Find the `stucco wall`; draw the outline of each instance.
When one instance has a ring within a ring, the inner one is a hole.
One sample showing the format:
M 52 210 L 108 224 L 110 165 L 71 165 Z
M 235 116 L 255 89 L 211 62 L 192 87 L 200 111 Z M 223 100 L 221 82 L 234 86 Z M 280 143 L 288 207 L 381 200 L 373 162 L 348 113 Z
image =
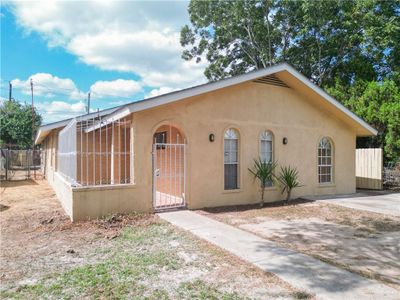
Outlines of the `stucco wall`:
M 281 165 L 290 165 L 298 169 L 301 182 L 304 186 L 293 191 L 293 197 L 312 195 L 354 193 L 355 189 L 355 131 L 338 116 L 327 112 L 325 108 L 321 108 L 315 98 L 293 89 L 249 82 L 243 84 L 195 97 L 179 102 L 132 114 L 132 139 L 134 160 L 134 185 L 94 188 L 72 188 L 72 219 L 77 220 L 88 218 L 94 218 L 116 212 L 145 211 L 152 211 L 152 152 L 153 134 L 161 125 L 170 124 L 177 127 L 184 135 L 187 143 L 186 162 L 186 198 L 188 207 L 192 209 L 197 208 L 228 205 L 255 203 L 259 201 L 259 184 L 253 180 L 248 168 L 253 166 L 253 160 L 259 156 L 259 135 L 264 130 L 270 130 L 274 136 L 274 159 Z M 237 129 L 240 134 L 239 150 L 240 164 L 240 189 L 232 191 L 225 191 L 223 180 L 223 132 L 230 127 Z M 334 183 L 322 185 L 318 183 L 317 172 L 317 148 L 319 139 L 324 136 L 330 137 L 334 144 Z M 276 201 L 284 198 L 277 186 L 266 190 L 265 201 Z M 215 142 L 209 142 L 209 136 L 212 132 L 215 136 Z M 287 146 L 282 143 L 284 136 L 289 140 Z M 53 187 L 59 183 L 53 181 Z M 47 138 L 49 145 L 52 138 Z
M 55 192 L 62 206 L 65 211 L 72 219 L 73 211 L 73 195 L 72 190 L 70 185 L 61 175 L 56 172 L 57 158 L 56 154 L 58 142 L 58 135 L 57 137 L 58 132 L 52 132 L 46 139 L 42 145 L 42 148 L 44 152 L 44 163 L 45 177 Z
M 301 94 L 292 89 L 250 82 L 175 103 L 140 112 L 134 113 L 133 117 L 134 123 L 135 157 L 140 159 L 135 159 L 135 178 L 138 186 L 149 186 L 142 198 L 151 203 L 151 184 L 152 180 L 151 159 L 151 142 L 154 131 L 161 125 L 169 122 L 181 129 L 187 140 L 187 203 L 189 208 L 194 208 L 251 203 L 259 201 L 258 185 L 251 176 L 248 170 L 253 164 L 253 159 L 259 157 L 259 135 L 262 130 L 270 130 L 274 135 L 274 157 L 279 165 L 291 165 L 298 169 L 303 187 L 296 189 L 293 193 L 293 197 L 311 195 L 355 193 L 355 168 L 354 155 L 356 135 L 351 127 L 337 120 L 337 116 L 329 114 L 307 98 L 307 94 Z M 235 127 L 240 133 L 240 189 L 233 191 L 223 191 L 223 132 L 230 127 Z M 317 147 L 319 139 L 324 136 L 330 137 L 334 143 L 334 184 L 319 185 L 317 175 Z M 271 188 L 265 193 L 266 201 L 275 201 L 283 198 L 278 188 Z M 215 141 L 211 143 L 208 139 L 210 133 L 215 134 Z M 282 138 L 287 136 L 288 144 L 283 146 Z
M 141 197 L 144 191 L 139 189 L 134 185 L 112 185 L 114 186 L 91 187 L 81 187 L 72 189 L 73 197 L 73 212 L 72 217 L 73 221 L 96 218 L 114 213 L 144 212 L 148 212 L 152 211 L 152 203 L 148 201 L 144 201 Z

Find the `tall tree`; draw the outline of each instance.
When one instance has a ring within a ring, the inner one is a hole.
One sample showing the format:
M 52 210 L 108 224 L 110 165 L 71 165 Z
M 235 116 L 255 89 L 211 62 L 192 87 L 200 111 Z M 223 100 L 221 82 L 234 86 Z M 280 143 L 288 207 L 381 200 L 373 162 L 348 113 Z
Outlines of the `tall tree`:
M 191 0 L 188 8 L 191 24 L 183 27 L 181 33 L 181 44 L 184 48 L 182 55 L 183 59 L 207 60 L 209 64 L 205 70 L 206 77 L 211 81 L 244 73 L 256 69 L 263 68 L 270 64 L 285 61 L 290 63 L 318 85 L 326 89 L 340 101 L 367 121 L 372 123 L 379 131 L 379 137 L 359 140 L 358 143 L 384 147 L 386 159 L 400 159 L 400 127 L 398 122 L 400 111 L 399 105 L 400 65 L 400 0 L 330 0 L 318 1 L 300 0 L 296 1 L 288 0 Z
M 387 77 L 400 70 L 400 4 L 398 0 L 389 1 L 367 0 L 335 0 L 315 1 L 301 0 L 297 1 L 285 0 L 240 0 L 234 1 L 192 0 L 189 5 L 190 25 L 184 26 L 181 32 L 181 44 L 185 49 L 182 55 L 185 60 L 197 59 L 195 60 L 207 59 L 209 64 L 204 73 L 210 81 L 265 67 L 270 64 L 282 61 L 289 62 L 320 86 L 333 86 L 339 77 L 343 84 L 349 85 L 357 79 L 368 80 L 376 80 Z
M 33 137 L 32 128 L 32 109 L 31 105 L 24 105 L 14 100 L 9 101 L 3 101 L 0 106 L 0 145 L 3 147 L 9 147 L 23 149 L 28 149 L 32 148 Z M 34 134 L 40 126 L 42 119 L 40 115 L 35 109 L 35 115 Z
M 374 81 L 368 82 L 362 80 L 358 81 L 353 85 L 349 87 L 343 86 L 339 82 L 333 87 L 326 89 L 330 94 L 343 103 L 358 115 L 363 116 L 363 119 L 378 130 L 378 136 L 374 138 L 362 138 L 358 139 L 357 143 L 359 147 L 382 147 L 384 151 L 386 160 L 395 161 L 400 158 L 400 87 L 396 81 L 392 79 L 386 79 L 382 82 L 378 82 Z

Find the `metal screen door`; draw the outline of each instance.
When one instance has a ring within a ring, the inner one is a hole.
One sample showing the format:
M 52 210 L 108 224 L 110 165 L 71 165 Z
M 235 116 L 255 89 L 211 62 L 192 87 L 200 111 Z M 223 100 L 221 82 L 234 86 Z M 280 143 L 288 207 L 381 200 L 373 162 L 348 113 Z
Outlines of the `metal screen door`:
M 178 144 L 156 143 L 153 146 L 153 205 L 156 210 L 160 210 L 180 207 L 184 207 L 186 205 L 185 200 L 185 188 L 186 184 L 185 173 L 185 162 L 186 158 L 185 153 L 185 144 Z

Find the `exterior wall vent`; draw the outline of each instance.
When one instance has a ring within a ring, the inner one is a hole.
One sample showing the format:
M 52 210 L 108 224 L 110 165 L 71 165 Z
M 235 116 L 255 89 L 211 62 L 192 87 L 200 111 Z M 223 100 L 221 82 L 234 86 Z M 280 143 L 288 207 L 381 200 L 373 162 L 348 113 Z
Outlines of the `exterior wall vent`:
M 279 86 L 287 88 L 289 88 L 289 86 L 273 74 L 271 75 L 269 75 L 255 79 L 253 82 L 259 83 L 272 85 Z

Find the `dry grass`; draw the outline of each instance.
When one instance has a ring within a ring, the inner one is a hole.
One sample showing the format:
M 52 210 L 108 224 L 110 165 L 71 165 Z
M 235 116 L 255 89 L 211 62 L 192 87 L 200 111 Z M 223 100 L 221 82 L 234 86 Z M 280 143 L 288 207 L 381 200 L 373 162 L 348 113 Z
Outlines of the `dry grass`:
M 400 246 L 399 242 L 400 234 L 400 218 L 392 216 L 352 209 L 321 202 L 301 201 L 286 205 L 272 204 L 261 209 L 253 206 L 224 207 L 209 209 L 199 212 L 215 219 L 248 231 L 275 242 L 280 245 L 311 256 L 328 263 L 371 279 L 377 279 L 400 290 Z
M 327 203 L 316 202 L 304 200 L 293 200 L 290 205 L 282 205 L 282 203 L 271 203 L 260 209 L 256 206 L 252 205 L 226 207 L 210 208 L 199 212 L 216 218 L 232 225 L 232 219 L 234 222 L 240 222 L 240 220 L 247 222 L 258 222 L 256 217 L 267 217 L 275 219 L 304 219 L 317 217 L 322 220 L 342 225 L 350 226 L 356 229 L 371 233 L 376 232 L 391 232 L 400 231 L 400 217 L 383 215 L 378 213 L 364 211 L 348 208 Z
M 61 208 L 51 188 L 43 181 L 27 181 L 2 184 L 1 192 L 1 221 L 0 269 L 1 279 L 0 297 L 33 299 L 40 298 L 71 298 L 78 299 L 85 298 L 190 299 L 194 298 L 201 299 L 300 299 L 310 298 L 309 294 L 294 289 L 274 275 L 261 271 L 232 255 L 204 241 L 196 239 L 191 235 L 161 221 L 157 216 L 150 214 L 113 215 L 106 218 L 72 224 Z

